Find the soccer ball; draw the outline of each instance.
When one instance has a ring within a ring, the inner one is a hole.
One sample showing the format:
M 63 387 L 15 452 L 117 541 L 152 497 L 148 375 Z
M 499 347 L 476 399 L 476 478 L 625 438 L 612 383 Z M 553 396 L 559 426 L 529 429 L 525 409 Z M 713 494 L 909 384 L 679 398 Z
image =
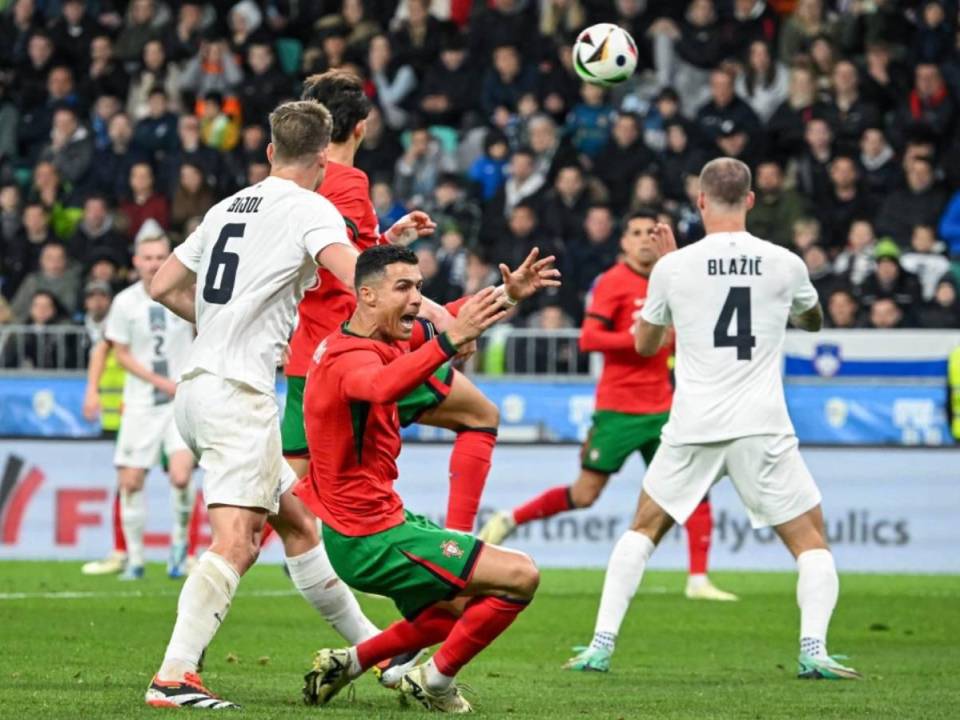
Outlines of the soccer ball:
M 628 79 L 636 68 L 638 54 L 635 42 L 629 33 L 618 26 L 610 23 L 598 23 L 583 30 L 579 35 L 573 47 L 573 66 L 579 77 L 586 82 L 606 87 L 614 86 Z

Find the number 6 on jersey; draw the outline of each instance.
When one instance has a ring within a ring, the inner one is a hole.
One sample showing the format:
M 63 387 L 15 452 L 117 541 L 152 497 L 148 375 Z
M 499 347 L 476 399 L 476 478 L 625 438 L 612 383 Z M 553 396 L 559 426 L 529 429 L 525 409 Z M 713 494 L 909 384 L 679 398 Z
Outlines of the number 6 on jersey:
M 230 238 L 242 238 L 246 227 L 245 223 L 229 223 L 223 227 L 212 250 L 209 266 L 205 278 L 203 290 L 203 301 L 214 304 L 226 304 L 232 298 L 239 262 L 239 255 L 235 253 L 226 251 L 226 244 Z

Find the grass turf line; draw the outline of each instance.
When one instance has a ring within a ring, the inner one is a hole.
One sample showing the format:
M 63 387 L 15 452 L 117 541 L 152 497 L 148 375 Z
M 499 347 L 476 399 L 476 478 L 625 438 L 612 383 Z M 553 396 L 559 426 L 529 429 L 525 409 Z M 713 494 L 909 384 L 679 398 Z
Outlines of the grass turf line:
M 739 604 L 695 602 L 682 598 L 682 573 L 649 572 L 627 618 L 610 674 L 575 674 L 559 670 L 572 645 L 587 643 L 591 635 L 603 574 L 598 571 L 545 571 L 537 599 L 505 635 L 460 675 L 475 691 L 479 715 L 518 718 L 860 718 L 955 718 L 960 697 L 960 576 L 844 575 L 830 639 L 831 652 L 848 654 L 867 679 L 858 683 L 805 682 L 794 678 L 798 623 L 793 574 L 716 572 L 717 585 L 742 595 Z M 0 717 L 27 719 L 155 717 L 158 712 L 142 705 L 143 691 L 160 660 L 174 620 L 178 583 L 167 579 L 160 565 L 151 566 L 143 583 L 120 583 L 115 577 L 85 578 L 76 563 L 4 562 L 0 564 L 0 598 L 26 592 L 24 599 L 0 599 Z M 246 717 L 301 718 L 319 713 L 332 718 L 413 718 L 421 711 L 400 708 L 395 695 L 378 687 L 372 677 L 360 678 L 353 703 L 344 694 L 322 709 L 304 707 L 300 700 L 301 678 L 316 648 L 343 644 L 298 596 L 277 566 L 256 567 L 243 580 L 229 616 L 209 650 L 204 678 L 212 690 L 244 706 Z M 390 602 L 363 597 L 360 602 L 373 620 L 384 625 L 398 617 Z M 94 596 L 63 597 L 62 592 Z

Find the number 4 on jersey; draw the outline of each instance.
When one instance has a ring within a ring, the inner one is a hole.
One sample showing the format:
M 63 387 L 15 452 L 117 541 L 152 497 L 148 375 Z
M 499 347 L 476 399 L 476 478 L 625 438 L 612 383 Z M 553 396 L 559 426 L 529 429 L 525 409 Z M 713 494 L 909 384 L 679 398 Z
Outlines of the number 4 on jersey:
M 232 298 L 239 262 L 239 254 L 226 251 L 227 241 L 232 238 L 242 238 L 245 230 L 245 223 L 229 223 L 223 227 L 211 253 L 210 262 L 206 275 L 203 290 L 203 300 L 212 304 L 225 304 Z
M 756 337 L 751 334 L 751 295 L 749 287 L 731 287 L 714 329 L 714 347 L 736 347 L 738 360 L 752 360 L 752 350 L 756 345 Z M 730 336 L 729 331 L 734 314 L 736 317 L 736 334 Z

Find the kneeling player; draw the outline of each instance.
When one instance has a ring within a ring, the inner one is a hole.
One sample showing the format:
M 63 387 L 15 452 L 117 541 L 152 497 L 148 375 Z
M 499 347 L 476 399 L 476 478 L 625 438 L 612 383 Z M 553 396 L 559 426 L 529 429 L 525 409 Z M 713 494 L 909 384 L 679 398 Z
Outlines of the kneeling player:
M 357 309 L 351 319 L 318 346 L 305 388 L 305 420 L 311 457 L 308 502 L 322 520 L 325 545 L 338 576 L 357 589 L 392 597 L 404 618 L 375 637 L 345 650 L 320 649 L 303 688 L 307 702 L 324 704 L 351 681 L 384 659 L 443 642 L 433 659 L 403 675 L 399 692 L 429 709 L 462 713 L 471 710 L 453 680 L 459 670 L 502 633 L 532 599 L 540 578 L 529 556 L 485 544 L 466 533 L 442 528 L 405 510 L 393 486 L 397 476 L 396 460 L 401 448 L 397 402 L 505 314 L 502 295 L 490 287 L 467 301 L 447 331 L 410 353 L 405 352 L 421 303 L 422 279 L 415 254 L 405 248 L 380 246 L 365 250 L 356 266 Z
M 685 522 L 709 488 L 726 474 L 731 478 L 754 528 L 773 527 L 798 563 L 797 599 L 801 613 L 799 676 L 803 678 L 856 679 L 861 675 L 827 654 L 826 635 L 839 592 L 839 581 L 826 536 L 820 502 L 822 497 L 802 458 L 784 398 L 780 369 L 787 320 L 808 331 L 820 330 L 823 315 L 805 265 L 795 254 L 745 232 L 746 211 L 753 206 L 750 169 L 740 161 L 722 157 L 707 164 L 701 174 L 699 206 L 707 233 L 704 239 L 678 251 L 670 228 L 657 225 L 658 260 L 651 274 L 648 296 L 635 329 L 635 350 L 650 357 L 663 345 L 667 325 L 674 325 L 677 345 L 677 391 L 662 442 L 647 473 L 633 525 L 618 541 L 609 560 L 593 640 L 589 648 L 567 664 L 580 665 L 590 654 L 609 654 L 650 555 L 674 522 Z

